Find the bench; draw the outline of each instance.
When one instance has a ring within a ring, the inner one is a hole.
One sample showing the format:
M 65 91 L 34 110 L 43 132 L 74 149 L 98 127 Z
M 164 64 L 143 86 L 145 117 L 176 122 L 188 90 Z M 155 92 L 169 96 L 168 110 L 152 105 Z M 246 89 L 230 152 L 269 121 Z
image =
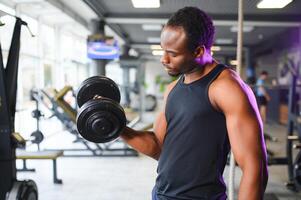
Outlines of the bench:
M 28 169 L 26 165 L 26 160 L 31 159 L 49 159 L 53 161 L 53 182 L 56 184 L 62 184 L 62 180 L 57 178 L 57 168 L 56 159 L 64 154 L 62 150 L 46 151 L 37 151 L 33 152 L 27 151 L 17 150 L 16 153 L 16 159 L 22 159 L 23 161 L 23 168 L 21 169 L 16 169 L 19 171 L 35 171 L 35 169 Z

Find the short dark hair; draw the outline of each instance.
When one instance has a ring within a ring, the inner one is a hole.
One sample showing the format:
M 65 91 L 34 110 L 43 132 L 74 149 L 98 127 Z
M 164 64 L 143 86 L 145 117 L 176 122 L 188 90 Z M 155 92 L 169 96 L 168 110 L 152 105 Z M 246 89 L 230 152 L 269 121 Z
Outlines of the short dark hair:
M 210 49 L 213 43 L 213 41 L 215 30 L 212 20 L 205 12 L 196 7 L 185 7 L 179 10 L 171 16 L 166 25 L 167 26 L 179 26 L 183 27 L 184 31 L 185 31 L 188 43 L 188 48 L 190 51 L 194 51 L 199 45 L 204 45 L 206 49 Z
M 264 70 L 262 71 L 261 71 L 260 75 L 266 75 L 267 77 L 268 73 L 268 72 Z

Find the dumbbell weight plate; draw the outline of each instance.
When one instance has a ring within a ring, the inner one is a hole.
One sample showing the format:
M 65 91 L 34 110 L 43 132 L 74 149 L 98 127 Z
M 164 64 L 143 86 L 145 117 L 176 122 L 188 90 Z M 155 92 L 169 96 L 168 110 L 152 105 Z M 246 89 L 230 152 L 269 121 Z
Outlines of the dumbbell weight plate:
M 43 133 L 41 131 L 37 130 L 35 131 L 31 134 L 31 136 L 33 139 L 31 141 L 32 143 L 39 144 L 43 141 L 44 137 Z
M 123 130 L 126 125 L 126 119 L 123 108 L 117 103 L 107 98 L 103 98 L 101 99 L 94 99 L 90 100 L 84 104 L 82 106 L 79 110 L 77 117 L 77 127 L 78 131 L 82 137 L 89 141 L 97 143 L 103 143 L 111 141 L 117 138 Z
M 5 200 L 17 200 L 21 199 L 24 200 L 38 200 L 38 189 L 36 183 L 32 180 L 25 180 L 23 181 L 14 181 L 13 185 L 10 191 L 7 192 Z
M 86 102 L 92 99 L 97 95 L 99 96 L 108 98 L 113 100 L 119 103 L 120 101 L 120 94 L 118 86 L 114 81 L 104 76 L 93 76 L 83 81 L 78 90 L 77 95 L 77 102 L 79 107 L 80 107 Z

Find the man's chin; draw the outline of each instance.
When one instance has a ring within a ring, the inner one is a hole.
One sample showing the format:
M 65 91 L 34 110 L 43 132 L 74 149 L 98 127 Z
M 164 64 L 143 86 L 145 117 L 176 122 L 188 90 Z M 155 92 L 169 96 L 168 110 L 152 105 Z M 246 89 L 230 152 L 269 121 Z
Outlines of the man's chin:
M 180 74 L 181 73 L 173 72 L 167 72 L 169 76 L 176 77 L 178 77 Z
M 176 77 L 180 75 L 181 73 L 177 71 L 171 70 L 166 70 L 166 71 L 169 76 Z

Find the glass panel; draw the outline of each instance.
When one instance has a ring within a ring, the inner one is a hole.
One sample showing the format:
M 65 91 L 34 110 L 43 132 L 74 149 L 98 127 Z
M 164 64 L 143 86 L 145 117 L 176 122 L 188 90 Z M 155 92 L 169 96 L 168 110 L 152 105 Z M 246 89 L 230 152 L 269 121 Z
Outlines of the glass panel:
M 44 86 L 47 87 L 51 87 L 53 86 L 52 75 L 52 68 L 53 66 L 49 63 L 44 63 Z
M 54 28 L 51 27 L 43 24 L 41 27 L 41 31 L 42 45 L 42 52 L 43 58 L 48 59 L 55 59 L 55 39 Z

